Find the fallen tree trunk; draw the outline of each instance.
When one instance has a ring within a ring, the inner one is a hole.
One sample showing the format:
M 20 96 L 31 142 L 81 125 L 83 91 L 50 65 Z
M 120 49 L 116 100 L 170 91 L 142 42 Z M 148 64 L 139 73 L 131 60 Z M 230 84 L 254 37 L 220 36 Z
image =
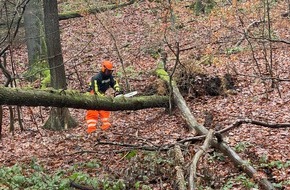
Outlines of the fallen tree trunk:
M 212 140 L 212 146 L 217 149 L 224 153 L 226 155 L 233 161 L 235 165 L 241 169 L 250 177 L 257 181 L 263 189 L 269 190 L 273 190 L 274 188 L 272 184 L 265 178 L 259 176 L 257 172 L 248 162 L 241 159 L 237 153 L 224 142 L 217 142 L 216 140 Z M 186 105 L 186 103 L 184 99 L 180 93 L 178 88 L 175 82 L 172 81 L 173 97 L 174 102 L 181 112 L 182 115 L 189 127 L 197 132 L 198 134 L 203 135 L 207 135 L 208 131 L 203 125 L 198 124 L 197 120 L 195 118 L 191 113 L 189 108 Z M 156 71 L 157 75 L 162 79 L 169 85 L 170 84 L 169 77 L 168 73 L 164 70 L 164 66 L 163 63 L 160 63 Z
M 130 0 L 130 1 L 125 3 L 119 4 L 109 5 L 100 7 L 96 7 L 90 8 L 86 10 L 81 10 L 69 12 L 61 13 L 59 15 L 59 20 L 64 20 L 73 18 L 82 17 L 83 17 L 83 13 L 91 13 L 89 14 L 99 13 L 110 10 L 112 10 L 123 7 L 133 4 L 136 0 Z
M 115 111 L 120 110 L 136 110 L 149 108 L 164 107 L 168 107 L 168 96 L 143 96 L 127 98 L 123 97 L 123 96 L 115 98 L 109 97 L 101 97 L 83 93 L 70 91 L 56 90 L 52 89 L 48 90 L 30 89 L 28 90 L 16 88 L 0 87 L 0 105 L 34 106 L 57 107 L 64 107 L 80 109 L 87 109 Z

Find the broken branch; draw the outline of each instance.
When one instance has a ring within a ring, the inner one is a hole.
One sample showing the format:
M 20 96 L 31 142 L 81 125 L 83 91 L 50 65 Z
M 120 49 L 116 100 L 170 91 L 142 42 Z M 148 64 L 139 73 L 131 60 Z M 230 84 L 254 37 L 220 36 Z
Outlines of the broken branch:
M 204 142 L 204 143 L 200 149 L 195 155 L 190 166 L 190 170 L 189 183 L 190 190 L 194 190 L 195 188 L 194 179 L 196 179 L 196 173 L 197 163 L 202 154 L 207 151 L 211 144 L 211 143 L 213 136 L 214 131 L 211 128 L 208 133 Z

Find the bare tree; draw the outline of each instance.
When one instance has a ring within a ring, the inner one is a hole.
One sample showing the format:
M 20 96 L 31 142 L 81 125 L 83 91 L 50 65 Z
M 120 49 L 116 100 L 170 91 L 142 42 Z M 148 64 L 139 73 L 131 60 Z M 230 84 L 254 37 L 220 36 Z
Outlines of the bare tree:
M 27 73 L 26 74 L 29 79 L 31 79 L 35 78 L 35 73 L 36 75 L 37 70 L 45 68 L 48 68 L 48 66 L 46 58 L 46 47 L 44 35 L 43 17 L 42 0 L 30 0 L 26 6 L 26 8 L 24 14 L 24 18 L 25 36 L 28 53 L 29 65 L 29 72 Z M 39 68 L 39 69 L 35 69 L 35 68 Z

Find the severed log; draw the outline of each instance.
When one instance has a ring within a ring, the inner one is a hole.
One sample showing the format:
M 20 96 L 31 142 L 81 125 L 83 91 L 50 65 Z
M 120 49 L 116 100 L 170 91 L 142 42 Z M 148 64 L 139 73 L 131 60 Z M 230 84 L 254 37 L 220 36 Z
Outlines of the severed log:
M 75 91 L 62 90 L 48 89 L 50 90 L 28 89 L 12 88 L 4 87 L 0 87 L 0 105 L 34 106 L 57 107 L 61 108 L 63 107 L 81 109 L 90 109 L 114 111 L 121 110 L 136 110 L 150 108 L 155 108 L 162 107 L 167 108 L 169 104 L 168 103 L 168 96 L 159 96 L 155 95 L 151 96 L 142 96 L 126 98 L 122 96 L 114 98 L 110 97 L 102 97 L 95 95 L 86 94 Z
M 189 185 L 189 189 L 192 190 L 196 189 L 194 182 L 194 181 L 196 178 L 196 173 L 197 163 L 202 154 L 208 150 L 208 149 L 211 145 L 212 140 L 214 131 L 211 128 L 208 133 L 205 140 L 203 145 L 200 149 L 195 155 L 190 166 L 190 170 Z
M 219 150 L 230 158 L 236 166 L 240 168 L 250 177 L 257 181 L 262 188 L 266 190 L 273 190 L 274 188 L 272 184 L 265 178 L 261 177 L 259 177 L 258 172 L 247 162 L 241 159 L 239 155 L 230 147 L 224 142 L 218 142 L 215 140 L 212 141 L 212 146 L 217 149 Z M 179 109 L 180 110 L 183 117 L 190 128 L 195 131 L 200 135 L 207 135 L 208 131 L 204 126 L 199 124 L 195 118 L 191 113 L 189 108 L 188 108 L 184 99 L 179 91 L 178 87 L 174 81 L 172 81 L 173 99 L 176 105 Z M 170 84 L 169 77 L 168 73 L 164 70 L 164 65 L 161 61 L 158 65 L 156 72 L 159 78 L 163 79 L 168 85 Z

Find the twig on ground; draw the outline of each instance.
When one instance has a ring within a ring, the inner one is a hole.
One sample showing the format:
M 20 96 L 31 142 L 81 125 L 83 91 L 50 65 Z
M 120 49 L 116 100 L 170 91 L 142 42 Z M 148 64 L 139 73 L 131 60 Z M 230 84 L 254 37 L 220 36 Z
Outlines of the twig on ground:
M 171 148 L 185 143 L 188 142 L 194 142 L 202 140 L 207 137 L 205 136 L 207 135 L 201 135 L 199 136 L 189 137 L 178 141 L 174 143 L 167 144 L 163 144 L 159 146 L 154 145 L 150 146 L 146 146 L 141 144 L 132 144 L 115 142 L 107 141 L 98 141 L 95 145 L 95 146 L 100 145 L 110 145 L 117 146 L 126 147 L 125 149 L 121 150 L 114 150 L 113 153 L 121 153 L 130 151 L 134 149 L 144 150 L 151 151 L 167 151 Z M 234 123 L 230 126 L 221 130 L 214 132 L 213 131 L 213 135 L 218 137 L 223 133 L 227 132 L 232 129 L 238 127 L 243 124 L 252 124 L 270 128 L 285 128 L 290 127 L 290 123 L 275 123 L 277 124 L 272 123 L 272 124 L 254 120 L 248 119 L 239 119 Z M 93 151 L 83 150 L 64 156 L 70 156 L 76 154 L 93 153 L 104 154 L 108 152 L 106 151 L 102 152 L 98 151 Z M 150 143 L 147 138 L 146 143 L 146 145 Z M 112 150 L 109 151 L 112 152 Z
M 243 124 L 252 124 L 261 126 L 269 128 L 285 128 L 290 127 L 290 123 L 276 123 L 276 124 L 274 123 L 272 124 L 259 121 L 253 120 L 247 118 L 245 119 L 240 119 L 238 120 L 230 126 L 226 128 L 219 131 L 217 132 L 222 133 L 223 133 L 228 131 L 234 128 L 238 127 Z

